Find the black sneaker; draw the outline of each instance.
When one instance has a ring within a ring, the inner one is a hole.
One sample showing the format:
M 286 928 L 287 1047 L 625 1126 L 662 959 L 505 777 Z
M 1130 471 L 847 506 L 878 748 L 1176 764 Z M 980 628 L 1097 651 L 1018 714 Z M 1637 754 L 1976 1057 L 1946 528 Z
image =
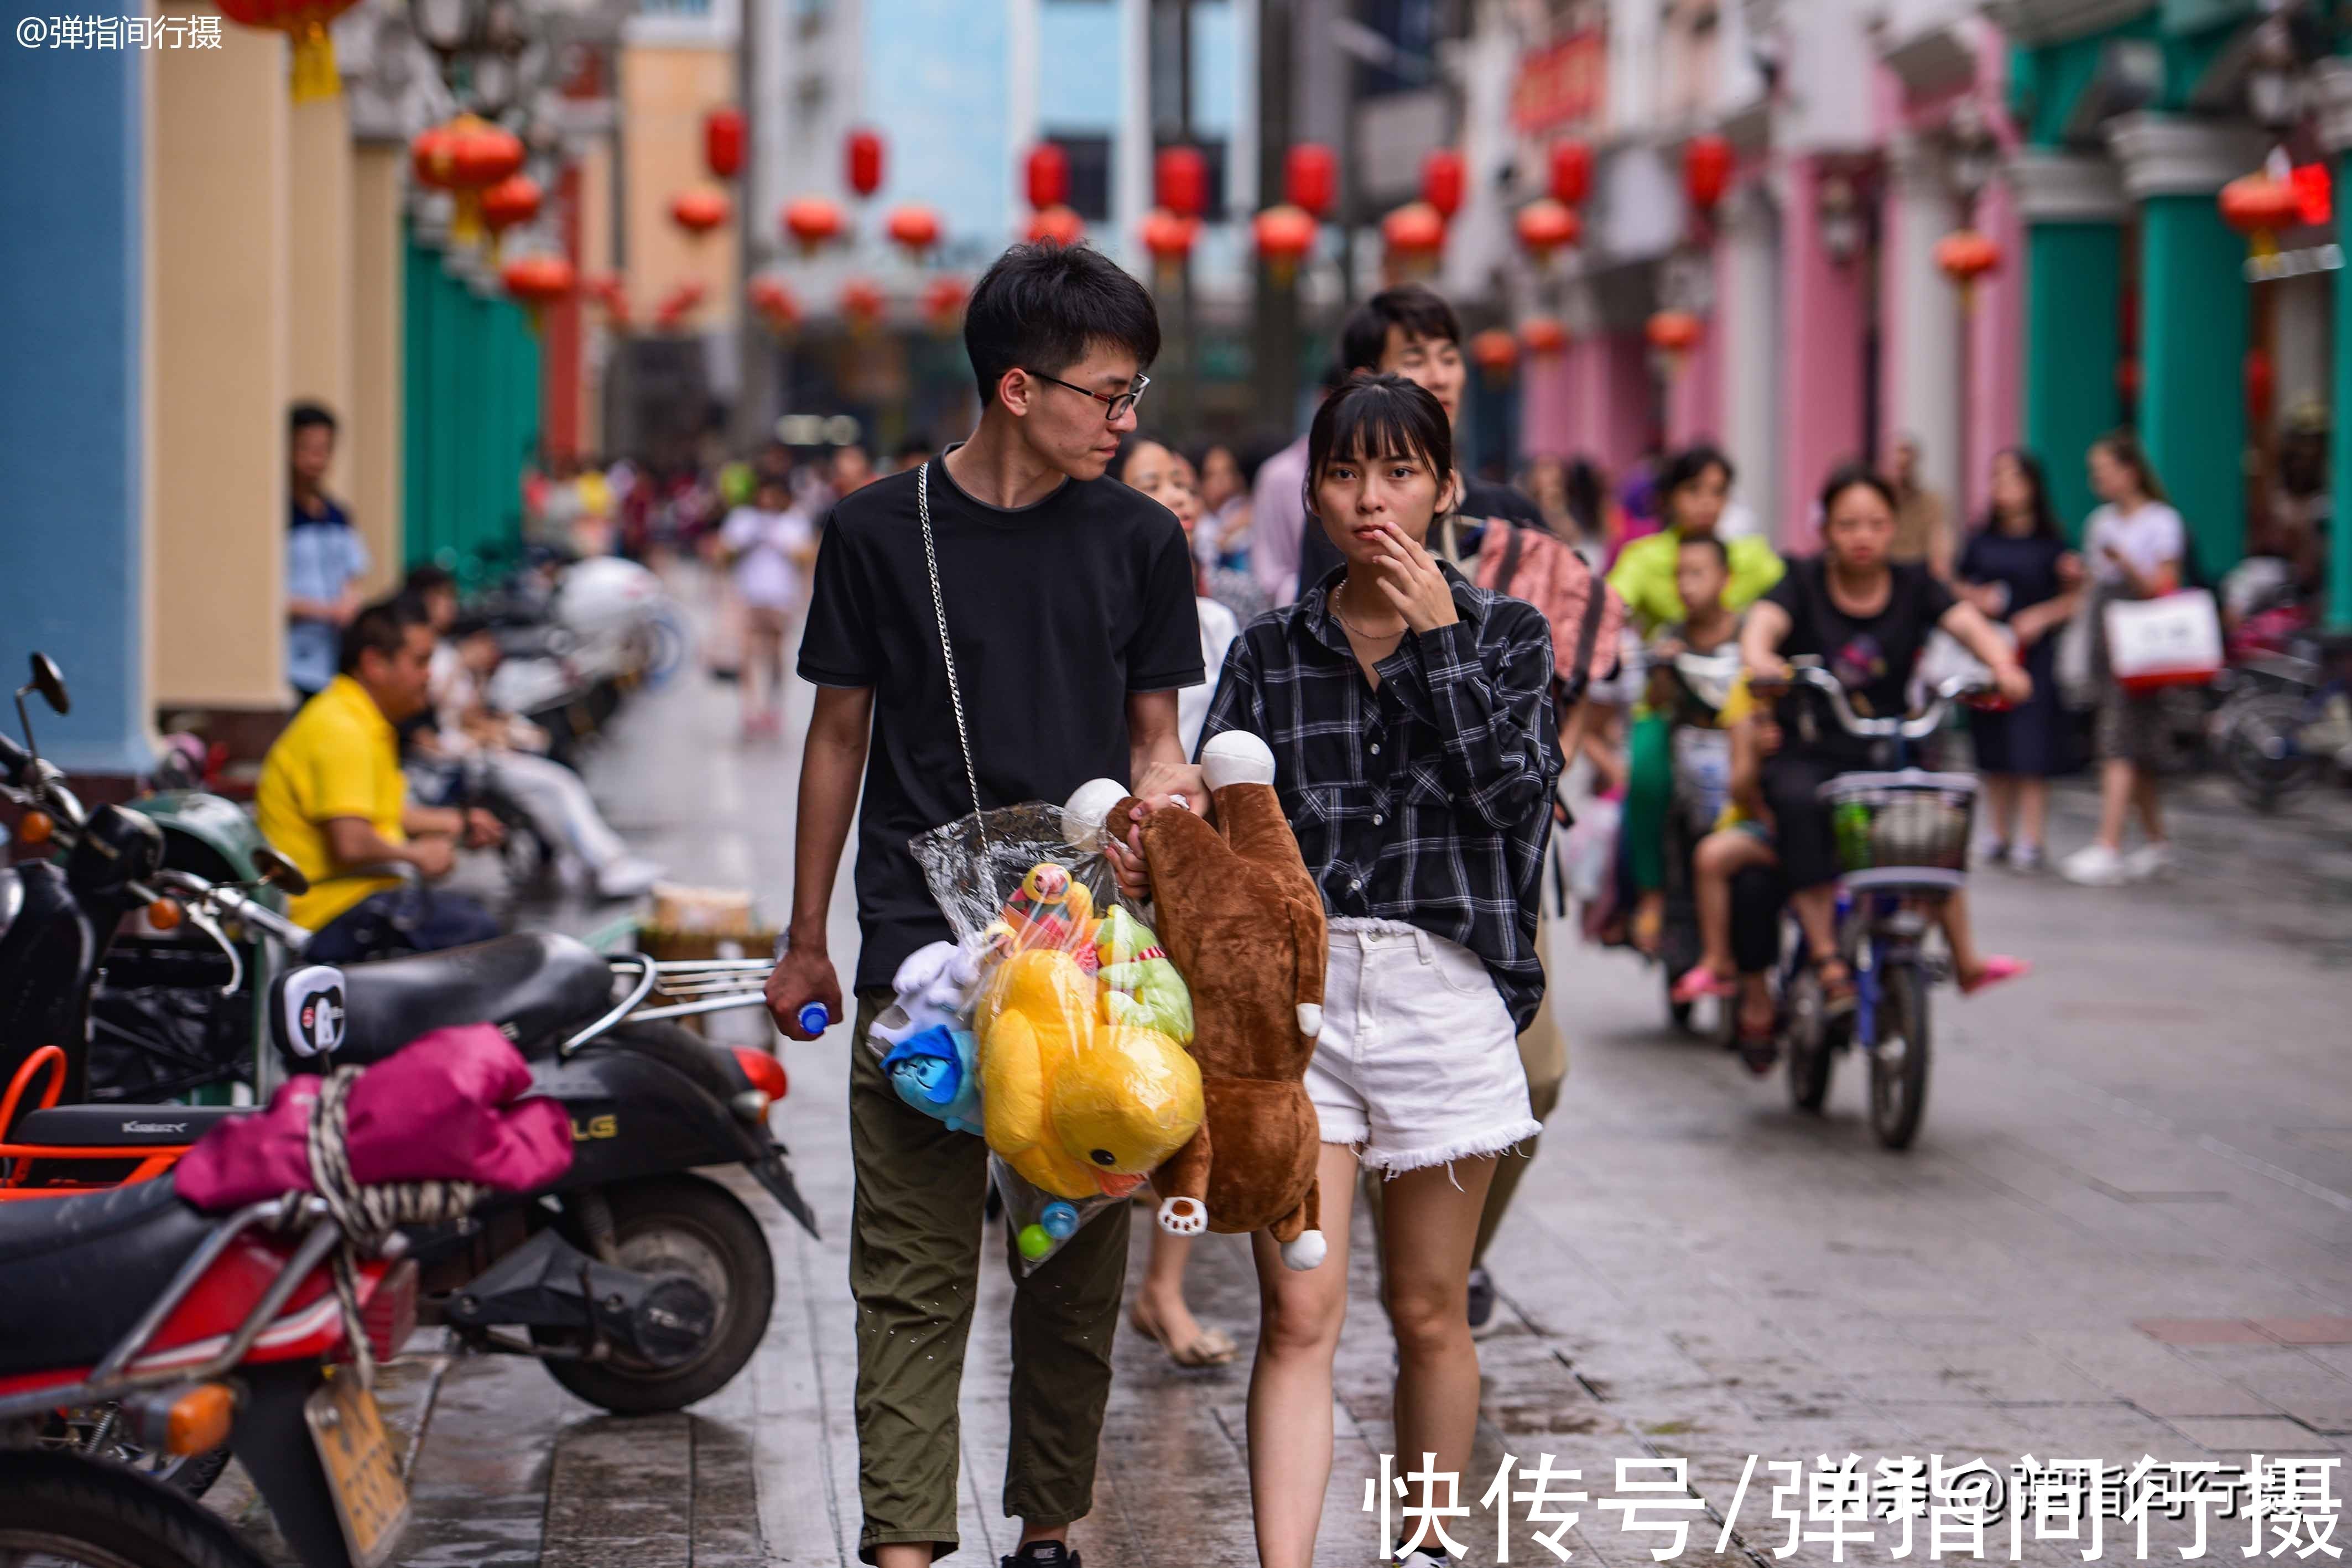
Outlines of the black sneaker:
M 1467 1319 L 1474 1334 L 1485 1331 L 1493 1321 L 1496 1299 L 1496 1291 L 1490 1277 L 1483 1266 L 1474 1266 L 1469 1271 L 1467 1296 Z
M 1030 1543 L 1018 1549 L 1013 1555 L 1001 1559 L 1001 1568 L 1081 1568 L 1081 1555 L 1060 1542 L 1044 1541 Z

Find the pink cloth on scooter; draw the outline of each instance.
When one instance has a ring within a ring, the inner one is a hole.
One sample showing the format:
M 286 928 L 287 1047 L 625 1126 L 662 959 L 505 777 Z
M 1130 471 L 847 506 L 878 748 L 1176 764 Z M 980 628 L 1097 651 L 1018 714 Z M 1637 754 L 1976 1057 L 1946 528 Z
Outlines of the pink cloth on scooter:
M 362 1186 L 430 1180 L 467 1181 L 506 1191 L 528 1191 L 551 1183 L 571 1168 L 573 1146 L 568 1115 L 554 1100 L 531 1095 L 532 1077 L 521 1056 L 494 1026 L 474 1024 L 435 1030 L 362 1073 L 346 1101 L 346 1141 L 352 1175 Z M 201 1137 L 176 1166 L 173 1181 L 181 1197 L 201 1209 L 226 1209 L 313 1187 L 306 1151 L 307 1128 L 320 1080 L 302 1075 L 280 1086 L 263 1113 L 225 1120 Z

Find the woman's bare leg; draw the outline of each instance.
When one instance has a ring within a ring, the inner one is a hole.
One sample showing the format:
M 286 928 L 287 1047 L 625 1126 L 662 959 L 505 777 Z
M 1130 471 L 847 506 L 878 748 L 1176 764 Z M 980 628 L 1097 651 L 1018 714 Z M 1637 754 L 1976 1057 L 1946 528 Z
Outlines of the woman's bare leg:
M 1434 1454 L 1433 1472 L 1467 1475 L 1476 1422 L 1480 1384 L 1477 1353 L 1466 1318 L 1467 1279 L 1475 1228 L 1497 1161 L 1489 1156 L 1404 1173 L 1387 1182 L 1382 1205 L 1385 1306 L 1397 1340 L 1399 1366 L 1393 1410 L 1396 1452 L 1401 1472 L 1424 1469 L 1424 1455 Z M 1404 1502 L 1424 1508 L 1459 1500 L 1408 1493 Z
M 2006 846 L 2016 841 L 2013 833 L 2015 814 L 2018 802 L 2017 779 L 2011 775 L 1986 773 L 1979 777 L 1995 842 Z
M 2097 841 L 2116 853 L 2121 852 L 2128 814 L 2137 789 L 2137 770 L 2128 759 L 2108 758 L 2101 766 L 2101 805 Z
M 1736 830 L 1713 832 L 1700 841 L 1694 857 L 1694 895 L 1702 941 L 1702 966 L 1717 977 L 1731 978 L 1738 968 L 1731 946 L 1730 883 L 1740 870 L 1771 863 L 1775 852 L 1751 833 Z
M 1253 1235 L 1253 1248 L 1260 1285 L 1262 1322 L 1247 1397 L 1247 1437 L 1252 1510 L 1262 1568 L 1312 1568 L 1319 1518 L 1333 1460 L 1333 1365 L 1347 1304 L 1349 1226 L 1358 1161 L 1345 1145 L 1323 1145 L 1318 1157 L 1319 1216 L 1328 1249 L 1324 1261 L 1314 1270 L 1295 1271 L 1283 1265 L 1277 1246 L 1264 1231 Z M 1461 1228 L 1465 1290 L 1468 1248 L 1477 1222 L 1475 1208 Z
M 2150 843 L 2160 844 L 2167 841 L 2157 777 L 2146 770 L 2135 769 L 2133 798 L 2145 835 Z
M 2021 777 L 2017 781 L 2019 813 L 2018 836 L 2014 842 L 2030 845 L 2038 850 L 2046 850 L 2050 789 L 2049 779 L 2040 777 Z

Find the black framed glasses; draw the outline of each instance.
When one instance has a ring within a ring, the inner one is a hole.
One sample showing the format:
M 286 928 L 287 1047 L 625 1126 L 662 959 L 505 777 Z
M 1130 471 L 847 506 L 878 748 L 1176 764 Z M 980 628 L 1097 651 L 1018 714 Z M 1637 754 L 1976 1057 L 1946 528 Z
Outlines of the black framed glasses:
M 1107 423 L 1114 422 L 1134 410 L 1140 397 L 1152 382 L 1150 377 L 1139 374 L 1134 384 L 1129 391 L 1117 394 L 1099 392 L 1022 366 L 1025 373 L 1045 382 L 1078 392 L 1105 405 Z

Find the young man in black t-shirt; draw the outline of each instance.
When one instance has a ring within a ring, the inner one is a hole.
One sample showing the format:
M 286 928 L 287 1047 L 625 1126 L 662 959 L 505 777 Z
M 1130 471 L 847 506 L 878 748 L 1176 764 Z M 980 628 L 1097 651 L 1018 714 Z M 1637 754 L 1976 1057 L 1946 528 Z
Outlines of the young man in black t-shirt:
M 888 1086 L 864 1040 L 904 958 L 950 934 L 908 847 L 910 838 L 981 808 L 1064 800 L 1088 779 L 1111 776 L 1154 798 L 1181 771 L 1176 692 L 1205 679 L 1187 541 L 1166 508 L 1105 476 L 1160 342 L 1154 306 L 1141 287 L 1097 252 L 1048 244 L 1013 246 L 984 275 L 967 305 L 965 337 L 983 405 L 974 435 L 921 467 L 877 480 L 837 502 L 824 535 L 798 668 L 818 689 L 801 774 L 790 943 L 767 988 L 778 1026 L 800 1040 L 799 1009 L 815 1000 L 840 1017 L 842 994 L 827 946 L 826 913 L 853 812 L 861 825 L 856 875 L 861 934 L 850 1106 L 856 1189 L 849 1265 L 856 1317 L 863 1562 L 908 1568 L 957 1547 L 958 1388 L 976 1287 L 987 1166 L 985 1143 L 908 1107 Z M 1024 1522 L 1013 1563 L 1076 1566 L 1066 1527 L 1087 1511 L 1128 1249 L 1128 1206 L 1118 1205 L 1024 1279 L 1012 1248 L 1013 1366 L 1004 1510 Z M 981 800 L 974 801 L 950 695 L 919 510 L 927 493 L 939 585 Z

